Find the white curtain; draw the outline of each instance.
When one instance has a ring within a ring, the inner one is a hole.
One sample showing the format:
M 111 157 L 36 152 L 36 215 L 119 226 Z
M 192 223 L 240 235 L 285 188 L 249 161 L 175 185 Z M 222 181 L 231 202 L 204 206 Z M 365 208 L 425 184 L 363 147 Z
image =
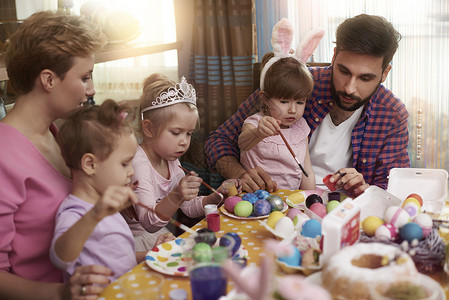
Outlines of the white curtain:
M 392 62 L 393 68 L 384 84 L 404 102 L 409 112 L 409 128 L 410 136 L 409 151 L 412 162 L 412 167 L 425 168 L 436 168 L 449 170 L 449 141 L 448 137 L 449 121 L 449 82 L 447 72 L 449 65 L 449 0 L 330 0 L 288 0 L 289 10 L 288 18 L 295 24 L 297 34 L 295 44 L 311 29 L 320 26 L 326 30 L 326 34 L 315 53 L 313 59 L 318 62 L 329 62 L 332 58 L 335 39 L 335 32 L 337 27 L 344 19 L 363 13 L 384 16 L 402 35 L 402 39 L 399 44 L 399 48 Z
M 142 83 L 145 78 L 151 74 L 158 72 L 166 75 L 173 80 L 178 81 L 178 71 L 177 50 L 170 50 L 170 51 L 96 64 L 94 70 L 93 76 L 96 92 L 95 101 L 100 104 L 104 99 L 109 98 L 116 100 L 123 100 L 136 99 L 140 96 Z M 173 0 L 130 0 L 126 1 L 120 0 L 74 0 L 72 9 L 73 13 L 79 14 L 81 6 L 87 2 L 98 2 L 102 3 L 106 6 L 108 11 L 119 11 L 131 15 L 140 22 L 141 33 L 136 39 L 126 42 L 126 44 L 141 44 L 152 45 L 176 42 L 176 31 Z M 120 48 L 122 43 L 114 42 L 114 47 Z

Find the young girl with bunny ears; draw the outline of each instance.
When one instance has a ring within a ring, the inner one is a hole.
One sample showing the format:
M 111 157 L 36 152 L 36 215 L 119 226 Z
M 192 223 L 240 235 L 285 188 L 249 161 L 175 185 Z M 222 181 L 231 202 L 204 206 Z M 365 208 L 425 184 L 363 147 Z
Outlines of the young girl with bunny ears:
M 313 90 L 313 78 L 306 66 L 305 62 L 316 47 L 323 34 L 323 30 L 315 30 L 308 35 L 299 46 L 295 55 L 291 54 L 291 45 L 293 34 L 293 27 L 287 19 L 283 19 L 273 28 L 272 39 L 273 53 L 269 53 L 264 56 L 260 82 L 260 96 L 259 111 L 246 119 L 237 143 L 241 151 L 240 161 L 247 170 L 252 169 L 258 166 L 266 170 L 276 184 L 277 188 L 311 190 L 315 189 L 315 178 L 310 160 L 308 146 L 308 136 L 311 130 L 306 122 L 302 117 L 305 109 L 306 100 Z M 280 135 L 281 132 L 294 152 L 305 172 L 300 167 Z
M 131 232 L 125 221 L 119 212 L 137 201 L 137 197 L 129 186 L 134 173 L 131 163 L 137 148 L 137 141 L 127 116 L 126 107 L 119 105 L 112 100 L 107 100 L 100 106 L 93 106 L 80 109 L 71 114 L 62 127 L 57 139 L 63 157 L 67 165 L 71 169 L 73 180 L 73 190 L 64 200 L 57 211 L 55 231 L 50 252 L 50 256 L 54 265 L 64 270 L 64 281 L 68 280 L 76 267 L 85 265 L 98 264 L 107 266 L 114 272 L 110 279 L 114 280 L 128 271 L 137 264 L 134 240 Z M 96 286 L 90 285 L 82 287 L 81 294 L 86 295 L 93 293 Z M 143 260 L 144 253 L 139 253 L 139 260 Z
M 189 149 L 191 137 L 198 123 L 198 111 L 196 105 L 196 91 L 183 77 L 180 83 L 176 83 L 161 74 L 154 74 L 145 79 L 140 104 L 141 123 L 137 131 L 142 139 L 132 163 L 135 171 L 133 182 L 138 180 L 138 186 L 135 191 L 140 202 L 153 209 L 148 210 L 140 206 L 134 205 L 137 217 L 131 218 L 129 214 L 124 215 L 134 235 L 137 251 L 147 251 L 153 248 L 157 236 L 169 232 L 166 226 L 171 218 L 179 208 L 189 217 L 193 218 L 204 216 L 204 206 L 208 204 L 223 204 L 223 199 L 216 193 L 206 196 L 198 196 L 199 189 L 202 179 L 192 172 L 186 175 L 180 167 L 179 158 Z M 223 184 L 216 190 L 226 197 L 227 191 Z M 240 189 L 238 180 L 232 179 L 225 182 L 232 183 Z

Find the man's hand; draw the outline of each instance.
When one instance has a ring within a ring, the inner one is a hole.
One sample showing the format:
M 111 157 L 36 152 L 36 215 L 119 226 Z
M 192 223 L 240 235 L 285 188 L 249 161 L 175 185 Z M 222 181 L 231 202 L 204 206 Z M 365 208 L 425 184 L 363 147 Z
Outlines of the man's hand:
M 329 182 L 335 183 L 336 188 L 338 189 L 340 188 L 345 190 L 350 196 L 356 197 L 363 193 L 369 186 L 365 181 L 362 174 L 357 171 L 356 169 L 352 168 L 342 168 L 332 175 Z

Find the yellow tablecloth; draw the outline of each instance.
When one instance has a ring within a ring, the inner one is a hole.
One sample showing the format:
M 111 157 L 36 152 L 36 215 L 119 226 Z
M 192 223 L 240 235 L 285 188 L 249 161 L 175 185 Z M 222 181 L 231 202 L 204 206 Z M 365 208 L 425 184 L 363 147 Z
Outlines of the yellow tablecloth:
M 216 235 L 220 237 L 227 232 L 236 232 L 242 238 L 242 244 L 248 251 L 248 265 L 259 265 L 261 258 L 265 256 L 263 245 L 264 240 L 270 238 L 274 238 L 272 234 L 265 229 L 257 220 L 241 220 L 226 216 L 220 213 L 220 230 Z M 165 281 L 162 290 L 162 299 L 169 299 L 169 293 L 171 290 L 181 288 L 186 290 L 188 294 L 188 299 L 192 299 L 191 294 L 189 278 L 164 275 Z M 109 300 L 123 299 L 124 297 L 119 288 L 117 283 L 113 282 L 104 290 L 98 299 Z M 441 283 L 445 290 L 447 298 L 449 299 L 449 289 L 447 275 L 444 273 L 431 275 L 433 278 Z M 149 268 L 144 261 L 131 270 L 132 273 L 154 271 Z M 288 196 L 297 191 L 285 190 L 280 190 L 275 193 L 280 196 L 285 200 Z M 439 218 L 445 220 L 449 221 L 449 209 L 447 204 Z M 207 227 L 205 220 L 203 220 L 191 228 L 194 230 Z M 234 288 L 234 285 L 231 280 L 228 284 L 228 292 Z M 185 233 L 179 237 L 187 237 L 191 234 Z

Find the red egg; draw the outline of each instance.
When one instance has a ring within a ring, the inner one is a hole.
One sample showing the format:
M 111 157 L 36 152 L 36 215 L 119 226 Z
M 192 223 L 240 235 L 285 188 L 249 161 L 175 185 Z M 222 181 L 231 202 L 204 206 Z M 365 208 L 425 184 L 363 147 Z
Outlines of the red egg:
M 317 215 L 322 218 L 326 215 L 327 211 L 326 212 L 326 207 L 321 203 L 313 203 L 310 207 L 309 209 Z

